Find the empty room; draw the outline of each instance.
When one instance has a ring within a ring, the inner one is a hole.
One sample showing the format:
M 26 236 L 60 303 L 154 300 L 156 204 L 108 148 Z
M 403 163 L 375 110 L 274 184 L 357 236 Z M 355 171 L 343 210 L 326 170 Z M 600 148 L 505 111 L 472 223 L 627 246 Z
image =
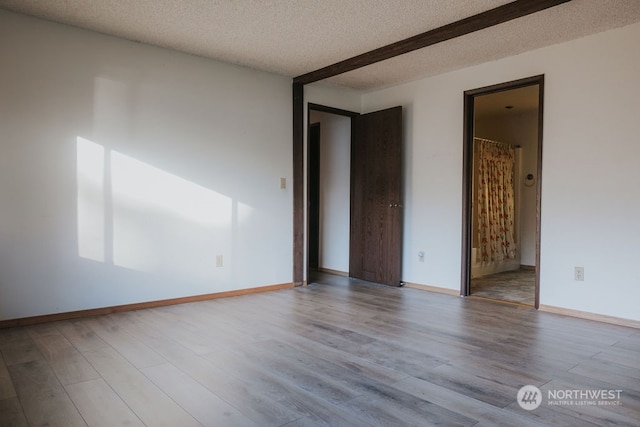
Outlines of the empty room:
M 637 426 L 640 419 L 640 270 L 633 266 L 640 255 L 640 169 L 636 164 L 640 154 L 640 2 L 636 0 L 485 0 L 470 2 L 440 0 L 248 1 L 92 0 L 45 1 L 0 0 L 0 426 L 429 426 Z

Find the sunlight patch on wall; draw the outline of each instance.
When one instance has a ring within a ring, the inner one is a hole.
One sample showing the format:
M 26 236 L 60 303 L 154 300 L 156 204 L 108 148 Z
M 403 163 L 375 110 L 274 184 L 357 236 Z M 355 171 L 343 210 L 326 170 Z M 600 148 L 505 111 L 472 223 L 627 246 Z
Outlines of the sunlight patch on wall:
M 228 197 L 121 153 L 105 149 L 100 145 L 86 139 L 77 137 L 78 188 L 78 252 L 81 257 L 140 271 L 200 279 L 207 279 L 221 276 L 226 271 L 215 266 L 216 256 L 222 254 L 230 261 L 232 253 L 233 211 L 232 200 Z M 251 208 L 247 206 L 237 218 L 249 216 Z
M 200 186 L 128 156 L 113 151 L 111 157 L 111 178 L 113 194 L 123 203 L 143 205 L 149 210 L 158 210 L 167 212 L 204 226 L 230 226 L 230 199 L 204 187 Z
M 216 274 L 215 261 L 216 254 L 227 253 L 231 238 L 231 227 L 232 207 L 230 198 L 135 159 L 112 151 L 111 162 L 111 172 L 113 211 L 113 260 L 115 265 L 151 272 L 204 278 Z
M 105 204 L 104 195 L 104 147 L 83 138 L 77 137 L 77 207 L 78 247 L 79 256 L 96 261 L 104 261 Z
M 242 222 L 248 219 L 253 213 L 254 209 L 253 207 L 243 203 L 238 202 L 237 211 L 238 222 Z

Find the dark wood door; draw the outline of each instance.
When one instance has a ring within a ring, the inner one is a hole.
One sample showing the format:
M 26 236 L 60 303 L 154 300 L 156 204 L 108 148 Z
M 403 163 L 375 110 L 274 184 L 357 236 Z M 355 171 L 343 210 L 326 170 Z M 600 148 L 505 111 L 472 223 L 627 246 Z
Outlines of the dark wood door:
M 401 280 L 402 224 L 403 215 L 402 202 L 402 106 L 355 117 L 355 127 L 352 142 L 351 179 L 350 272 L 351 277 L 399 287 Z

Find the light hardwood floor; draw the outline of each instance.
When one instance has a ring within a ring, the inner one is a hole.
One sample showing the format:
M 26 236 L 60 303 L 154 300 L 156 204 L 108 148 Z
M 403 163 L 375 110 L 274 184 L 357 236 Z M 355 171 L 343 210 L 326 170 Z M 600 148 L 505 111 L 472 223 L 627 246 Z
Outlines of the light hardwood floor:
M 0 425 L 99 426 L 137 425 L 158 426 L 318 426 L 418 425 L 549 426 L 638 425 L 640 418 L 640 330 L 539 312 L 531 308 L 402 288 L 372 285 L 342 277 L 324 275 L 319 283 L 300 288 L 24 327 L 0 330 Z M 621 390 L 620 405 L 552 405 L 546 402 L 532 412 L 521 409 L 516 400 L 517 391 L 527 383 L 539 387 L 545 397 L 549 390 Z

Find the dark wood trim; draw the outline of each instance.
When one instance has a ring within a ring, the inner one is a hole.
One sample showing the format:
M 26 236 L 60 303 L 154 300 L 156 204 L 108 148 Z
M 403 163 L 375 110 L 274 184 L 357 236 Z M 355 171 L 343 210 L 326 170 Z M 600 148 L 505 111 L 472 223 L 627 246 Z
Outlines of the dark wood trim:
M 535 75 L 537 76 L 528 77 L 511 81 L 465 91 L 463 94 L 473 96 L 483 95 L 516 89 L 534 85 L 539 84 L 544 81 L 544 75 Z
M 151 308 L 217 299 L 285 289 L 290 289 L 294 287 L 293 283 L 285 283 L 272 285 L 207 294 L 153 301 L 137 303 L 83 310 L 45 315 L 14 319 L 4 320 L 0 320 L 0 329 L 44 323 L 49 322 L 81 318 L 150 308 Z
M 473 146 L 474 122 L 474 96 L 467 91 L 464 94 L 463 121 L 464 125 L 463 136 L 463 174 L 462 205 L 462 223 L 461 266 L 461 284 L 460 295 L 467 296 L 471 293 L 470 285 L 471 269 L 470 265 L 471 251 L 471 244 L 472 240 L 470 222 L 471 224 L 472 188 L 472 168 Z
M 543 124 L 544 90 L 544 74 L 530 77 L 471 90 L 464 91 L 463 164 L 462 239 L 461 282 L 460 294 L 468 297 L 471 293 L 470 285 L 471 227 L 471 190 L 473 145 L 474 113 L 474 98 L 479 95 L 485 95 L 529 86 L 538 85 L 539 89 L 538 122 L 537 196 L 536 205 L 536 267 L 535 299 L 534 306 L 537 310 L 539 306 L 540 260 L 541 189 Z
M 293 282 L 295 286 L 302 286 L 304 283 L 304 258 L 305 254 L 304 243 L 305 238 L 304 197 L 304 85 L 295 83 L 292 85 L 293 99 Z
M 538 159 L 537 164 L 537 181 L 536 190 L 537 194 L 536 203 L 536 253 L 535 257 L 536 261 L 535 272 L 535 308 L 539 308 L 540 304 L 539 298 L 540 290 L 540 272 L 541 250 L 541 199 L 542 187 L 541 183 L 542 179 L 543 130 L 544 106 L 544 75 L 540 75 L 538 78 L 539 91 L 538 114 L 538 150 L 537 155 Z
M 360 115 L 359 113 L 333 107 L 317 104 L 312 103 L 308 103 L 308 111 L 316 111 L 328 113 L 337 115 L 351 117 L 355 117 Z
M 507 4 L 417 35 L 373 50 L 322 68 L 294 78 L 294 83 L 301 84 L 309 84 L 388 59 L 423 48 L 484 29 L 547 9 L 565 3 L 571 0 L 518 0 Z

